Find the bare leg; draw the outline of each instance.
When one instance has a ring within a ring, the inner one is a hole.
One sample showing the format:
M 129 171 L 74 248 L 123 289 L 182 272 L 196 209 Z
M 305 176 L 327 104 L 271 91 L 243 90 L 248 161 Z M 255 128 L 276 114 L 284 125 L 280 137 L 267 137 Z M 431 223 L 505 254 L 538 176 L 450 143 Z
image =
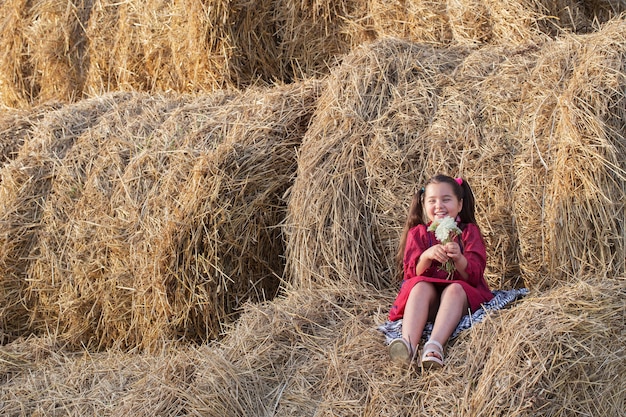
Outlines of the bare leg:
M 429 317 L 429 313 L 436 308 L 438 296 L 437 292 L 433 284 L 426 282 L 419 282 L 414 286 L 409 295 L 404 311 L 402 327 L 402 337 L 410 343 L 414 352 L 420 341 L 423 330 Z
M 457 326 L 464 314 L 466 314 L 469 307 L 467 296 L 461 285 L 456 283 L 449 285 L 442 291 L 439 308 L 435 320 L 431 336 L 431 340 L 435 340 L 444 345 Z

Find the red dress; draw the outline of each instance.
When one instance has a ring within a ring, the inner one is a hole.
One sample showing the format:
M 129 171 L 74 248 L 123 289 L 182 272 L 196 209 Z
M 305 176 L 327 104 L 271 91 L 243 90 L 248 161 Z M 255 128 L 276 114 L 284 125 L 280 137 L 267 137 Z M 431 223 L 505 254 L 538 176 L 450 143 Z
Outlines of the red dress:
M 467 266 L 465 270 L 469 277 L 465 280 L 455 271 L 453 279 L 447 280 L 447 271 L 439 269 L 442 264 L 434 260 L 430 267 L 419 276 L 416 275 L 415 269 L 420 256 L 427 249 L 438 242 L 433 232 L 427 231 L 428 225 L 419 224 L 408 231 L 404 259 L 404 278 L 399 292 L 389 314 L 389 320 L 394 321 L 402 318 L 407 300 L 412 288 L 419 282 L 424 281 L 433 283 L 442 288 L 452 283 L 459 283 L 465 291 L 471 311 L 476 311 L 480 305 L 494 298 L 484 278 L 484 272 L 486 264 L 486 250 L 478 226 L 470 223 L 461 226 L 462 231 L 459 243 L 463 254 L 467 260 Z

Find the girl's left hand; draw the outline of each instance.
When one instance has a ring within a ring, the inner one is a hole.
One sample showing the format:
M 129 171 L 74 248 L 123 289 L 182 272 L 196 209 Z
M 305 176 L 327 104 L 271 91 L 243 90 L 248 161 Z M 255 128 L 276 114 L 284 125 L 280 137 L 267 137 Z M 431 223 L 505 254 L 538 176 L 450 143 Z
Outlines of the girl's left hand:
M 460 245 L 456 242 L 449 242 L 444 246 L 447 256 L 453 260 L 457 260 L 461 255 Z

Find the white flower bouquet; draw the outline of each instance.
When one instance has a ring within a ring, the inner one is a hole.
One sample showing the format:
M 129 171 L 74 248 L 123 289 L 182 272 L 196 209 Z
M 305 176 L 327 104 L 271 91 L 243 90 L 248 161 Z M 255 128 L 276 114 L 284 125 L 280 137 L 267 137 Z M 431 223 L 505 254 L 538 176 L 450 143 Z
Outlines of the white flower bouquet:
M 457 236 L 461 234 L 461 231 L 452 217 L 447 216 L 440 220 L 434 220 L 428 228 L 428 231 L 434 231 L 436 239 L 443 245 L 444 245 L 452 241 Z M 442 265 L 441 269 L 445 270 L 448 274 L 447 279 L 452 279 L 455 269 L 454 263 L 451 258 Z

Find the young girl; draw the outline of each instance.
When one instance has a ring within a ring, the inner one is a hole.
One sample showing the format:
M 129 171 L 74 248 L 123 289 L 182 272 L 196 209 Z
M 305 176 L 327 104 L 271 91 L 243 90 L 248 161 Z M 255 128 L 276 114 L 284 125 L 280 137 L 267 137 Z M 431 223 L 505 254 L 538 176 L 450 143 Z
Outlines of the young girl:
M 389 345 L 389 355 L 394 362 L 408 363 L 414 358 L 424 327 L 428 321 L 433 322 L 431 337 L 424 345 L 421 361 L 424 368 L 441 368 L 444 363 L 443 347 L 465 313 L 477 311 L 481 304 L 490 300 L 493 296 L 484 278 L 484 271 L 486 264 L 486 252 L 480 231 L 475 220 L 474 196 L 468 183 L 460 178 L 454 178 L 444 175 L 437 175 L 430 179 L 426 184 L 413 198 L 396 257 L 399 266 L 403 271 L 403 282 L 389 315 L 389 320 L 394 321 L 402 318 L 402 338 L 393 340 Z M 434 220 L 440 220 L 448 216 L 455 220 L 462 233 L 445 245 L 437 240 L 434 232 L 427 229 Z M 456 269 L 450 278 L 443 266 L 450 259 Z M 428 223 L 424 223 L 424 218 L 428 218 Z

